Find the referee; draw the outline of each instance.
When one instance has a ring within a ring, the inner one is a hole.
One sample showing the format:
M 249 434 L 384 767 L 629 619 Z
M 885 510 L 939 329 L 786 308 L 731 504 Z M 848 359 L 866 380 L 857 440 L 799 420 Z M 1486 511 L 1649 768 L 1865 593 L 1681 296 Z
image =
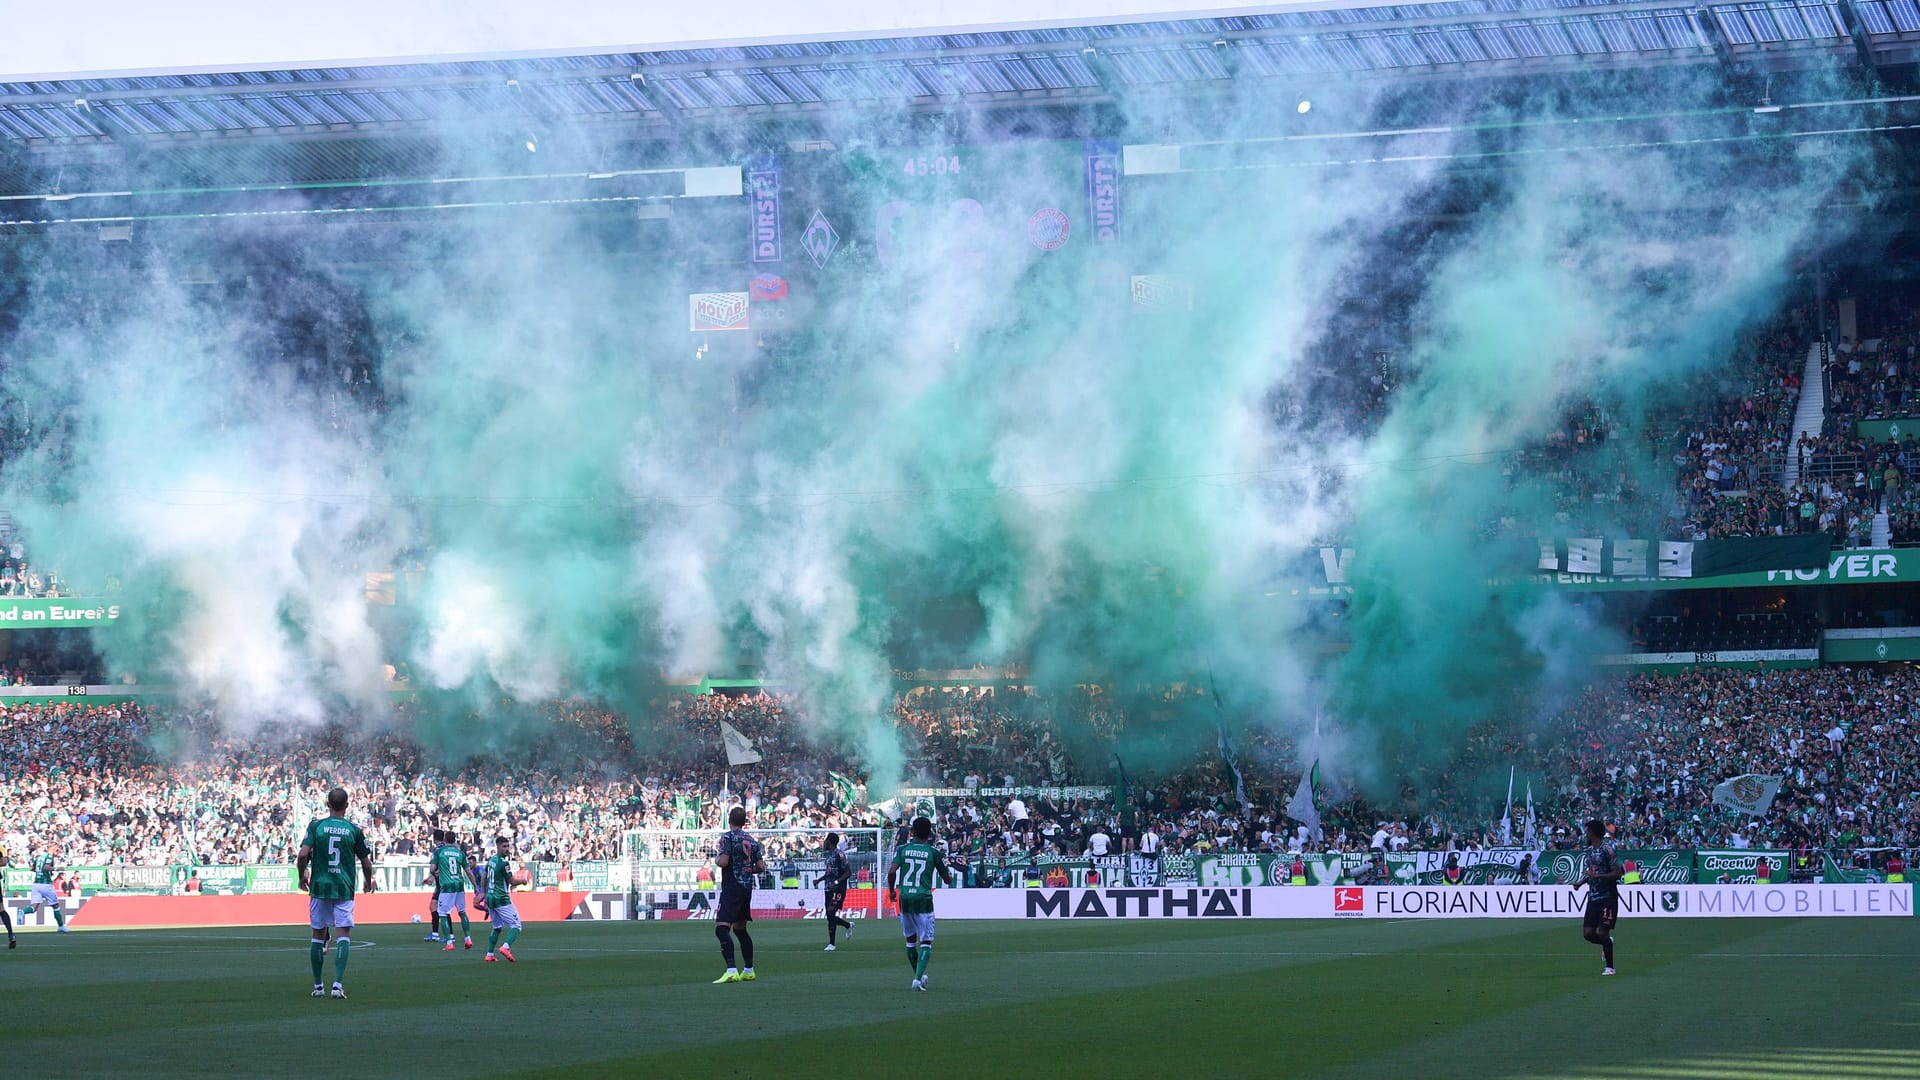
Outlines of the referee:
M 822 885 L 825 891 L 825 908 L 828 924 L 829 942 L 824 951 L 836 951 L 836 931 L 843 927 L 851 940 L 853 926 L 851 922 L 841 917 L 840 912 L 844 904 L 851 873 L 849 861 L 839 847 L 840 837 L 837 832 L 829 832 L 824 839 L 823 853 L 825 864 Z

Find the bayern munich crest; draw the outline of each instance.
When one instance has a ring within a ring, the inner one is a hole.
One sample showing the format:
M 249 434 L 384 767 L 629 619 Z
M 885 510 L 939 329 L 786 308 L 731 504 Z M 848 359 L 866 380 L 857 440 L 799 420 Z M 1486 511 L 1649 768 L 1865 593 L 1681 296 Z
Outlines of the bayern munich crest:
M 1059 208 L 1045 207 L 1035 212 L 1030 218 L 1028 224 L 1029 239 L 1038 248 L 1044 251 L 1054 251 L 1065 245 L 1070 237 L 1070 222 L 1067 215 Z

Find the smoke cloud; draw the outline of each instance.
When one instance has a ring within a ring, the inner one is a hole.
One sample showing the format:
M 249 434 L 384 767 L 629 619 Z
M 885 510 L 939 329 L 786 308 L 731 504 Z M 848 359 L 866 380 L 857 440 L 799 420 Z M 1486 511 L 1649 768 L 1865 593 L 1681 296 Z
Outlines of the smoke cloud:
M 1100 245 L 1087 235 L 1080 145 L 951 142 L 929 180 L 912 172 L 936 147 L 897 116 L 859 114 L 834 154 L 786 156 L 785 306 L 755 304 L 748 332 L 688 333 L 687 294 L 745 287 L 748 228 L 742 205 L 672 200 L 668 221 L 537 207 L 440 213 L 428 227 L 351 231 L 326 214 L 205 229 L 140 224 L 133 251 L 30 233 L 15 238 L 7 394 L 27 447 L 0 472 L 0 501 L 81 592 L 115 579 L 130 613 L 101 641 L 113 668 L 171 680 L 216 700 L 235 721 L 381 708 L 388 661 L 463 711 L 583 693 L 636 708 L 663 682 L 755 669 L 797 691 L 820 737 L 857 745 L 884 788 L 903 760 L 885 716 L 896 670 L 1014 664 L 1043 686 L 1106 682 L 1143 713 L 1168 684 L 1193 691 L 1172 715 L 1210 750 L 1214 708 L 1198 689 L 1213 672 L 1231 721 L 1304 731 L 1324 708 L 1323 751 L 1377 787 L 1439 776 L 1460 733 L 1481 718 L 1582 678 L 1605 632 L 1563 597 L 1487 585 L 1522 568 L 1531 537 L 1559 532 L 1550 499 L 1501 470 L 1502 454 L 1541 442 L 1584 400 L 1612 402 L 1627 442 L 1665 388 L 1726 358 L 1738 333 L 1779 306 L 1824 197 L 1860 174 L 1865 152 L 1842 141 L 1688 137 L 1717 88 L 1678 84 L 1657 108 L 1677 118 L 1573 147 L 1554 98 L 1473 107 L 1478 125 L 1348 141 L 1253 138 L 1281 108 L 1261 90 L 1201 108 L 1125 102 L 1124 143 L 1163 143 L 1181 125 L 1217 136 L 1181 149 L 1179 172 L 1124 176 L 1120 240 Z M 1320 543 L 1353 546 L 1351 609 L 1341 619 L 1314 597 Z M 486 131 L 448 124 L 449 162 L 497 155 Z M 368 608 L 365 572 L 399 567 L 399 608 Z M 1173 302 L 1136 312 L 1130 276 L 1157 275 Z M 1346 103 L 1354 131 L 1389 113 L 1385 98 Z M 1063 208 L 1074 231 L 1053 251 L 1045 207 Z M 548 128 L 539 153 L 565 152 L 567 132 Z M 818 209 L 838 240 L 803 230 Z

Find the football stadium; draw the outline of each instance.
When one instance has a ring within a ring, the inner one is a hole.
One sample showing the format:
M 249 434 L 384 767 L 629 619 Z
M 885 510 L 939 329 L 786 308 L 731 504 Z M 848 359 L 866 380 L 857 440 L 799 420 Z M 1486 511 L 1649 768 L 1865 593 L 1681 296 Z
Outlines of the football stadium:
M 17 1075 L 1076 1076 L 1442 1077 L 1683 1080 L 1920 1077 L 1920 378 L 1920 8 L 1911 0 L 1298 0 L 838 0 L 774 7 L 347 1 L 308 11 L 112 1 L 91 10 L 9 9 L 0 32 L 0 994 L 0 1062 Z

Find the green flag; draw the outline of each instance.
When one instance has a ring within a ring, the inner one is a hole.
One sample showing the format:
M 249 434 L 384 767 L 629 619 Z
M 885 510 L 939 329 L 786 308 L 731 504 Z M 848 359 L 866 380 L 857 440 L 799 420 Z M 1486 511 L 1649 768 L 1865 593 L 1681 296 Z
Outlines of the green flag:
M 829 774 L 836 804 L 840 808 L 847 808 L 855 806 L 857 801 L 856 790 L 857 786 L 854 780 L 831 770 Z

